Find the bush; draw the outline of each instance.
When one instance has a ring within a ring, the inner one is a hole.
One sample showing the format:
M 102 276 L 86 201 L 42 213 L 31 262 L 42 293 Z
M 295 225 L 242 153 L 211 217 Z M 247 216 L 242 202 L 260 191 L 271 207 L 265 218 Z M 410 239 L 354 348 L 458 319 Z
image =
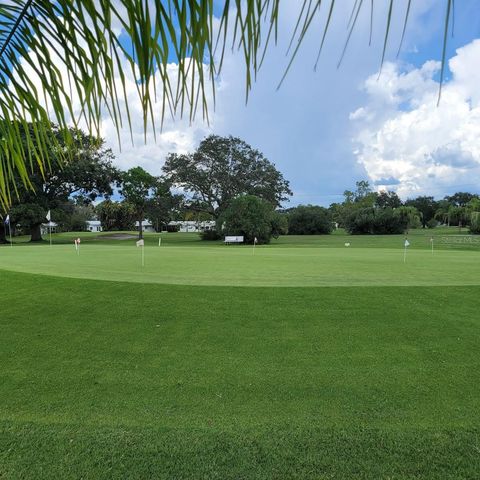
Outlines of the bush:
M 271 226 L 272 224 L 272 237 L 277 238 L 281 235 L 286 235 L 288 232 L 288 219 L 286 214 L 274 211 L 272 217 Z
M 438 225 L 438 221 L 436 219 L 432 218 L 427 222 L 426 223 L 427 228 L 432 229 L 437 227 Z
M 405 232 L 409 226 L 409 217 L 402 212 L 397 212 L 391 208 L 363 208 L 352 211 L 346 219 L 345 226 L 348 233 L 353 234 L 400 234 Z
M 259 243 L 269 243 L 274 231 L 274 224 L 279 221 L 272 204 L 256 196 L 250 195 L 245 195 L 234 198 L 219 218 L 217 224 L 217 230 L 224 235 L 243 235 L 246 243 L 253 243 L 255 237 Z
M 217 231 L 215 230 L 206 230 L 200 233 L 202 240 L 211 241 L 220 239 L 221 237 Z
M 474 212 L 471 214 L 470 225 L 470 233 L 475 234 L 480 234 L 480 212 Z
M 302 205 L 290 210 L 288 220 L 288 230 L 289 234 L 300 235 L 325 234 L 330 234 L 333 229 L 333 224 L 330 212 L 325 208 L 318 206 L 309 205 L 303 206 Z

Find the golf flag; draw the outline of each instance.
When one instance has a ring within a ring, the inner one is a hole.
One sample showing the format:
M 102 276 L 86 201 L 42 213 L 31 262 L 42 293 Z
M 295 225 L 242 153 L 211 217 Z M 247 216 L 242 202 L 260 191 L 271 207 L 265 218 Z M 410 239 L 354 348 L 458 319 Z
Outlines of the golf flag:
M 406 262 L 407 247 L 411 244 L 410 243 L 408 240 L 409 239 L 405 239 L 404 246 L 404 256 L 403 260 L 405 264 Z
M 51 220 L 51 212 L 50 209 L 47 213 L 46 218 L 48 221 L 49 223 Z
M 8 214 L 6 218 L 5 217 L 4 223 L 5 225 L 9 225 L 10 223 L 10 217 Z
M 141 260 L 142 266 L 143 268 L 145 264 L 144 253 L 144 241 L 145 240 L 141 239 L 137 241 L 136 244 L 137 247 L 142 247 L 141 250 Z
M 257 244 L 258 240 L 257 241 L 257 237 L 254 237 L 254 244 Z

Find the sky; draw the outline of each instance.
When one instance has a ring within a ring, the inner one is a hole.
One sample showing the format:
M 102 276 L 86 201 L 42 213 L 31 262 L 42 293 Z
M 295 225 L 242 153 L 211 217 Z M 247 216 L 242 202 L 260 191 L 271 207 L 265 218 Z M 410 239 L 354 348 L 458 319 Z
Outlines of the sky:
M 393 21 L 384 64 L 379 72 L 389 2 L 375 2 L 372 42 L 369 47 L 370 17 L 369 3 L 365 1 L 341 66 L 337 66 L 347 35 L 347 24 L 354 0 L 338 2 L 316 72 L 314 66 L 325 18 L 320 16 L 311 26 L 292 67 L 281 87 L 277 88 L 288 62 L 286 52 L 298 13 L 300 1 L 281 1 L 278 45 L 271 47 L 246 104 L 245 99 L 245 71 L 241 54 L 229 51 L 216 84 L 216 103 L 210 102 L 209 123 L 198 117 L 192 124 L 186 118 L 166 119 L 162 133 L 155 140 L 150 136 L 144 144 L 141 109 L 136 100 L 134 82 L 129 84 L 134 144 L 127 128 L 122 133 L 120 146 L 112 122 L 106 117 L 102 123 L 101 133 L 115 153 L 117 165 L 124 169 L 139 165 L 154 174 L 160 174 L 167 154 L 192 152 L 203 138 L 211 133 L 240 137 L 271 160 L 290 182 L 293 195 L 287 206 L 302 204 L 328 205 L 342 200 L 343 191 L 354 189 L 356 180 L 368 180 L 374 188 L 394 190 L 404 199 L 420 195 L 431 195 L 438 198 L 460 191 L 480 192 L 480 27 L 478 0 L 461 0 L 456 2 L 454 29 L 448 40 L 446 79 L 439 107 L 437 103 L 446 0 L 419 0 L 412 3 L 409 22 L 401 52 L 397 55 L 407 0 L 394 2 Z M 170 67 L 173 76 L 177 70 L 173 61 Z

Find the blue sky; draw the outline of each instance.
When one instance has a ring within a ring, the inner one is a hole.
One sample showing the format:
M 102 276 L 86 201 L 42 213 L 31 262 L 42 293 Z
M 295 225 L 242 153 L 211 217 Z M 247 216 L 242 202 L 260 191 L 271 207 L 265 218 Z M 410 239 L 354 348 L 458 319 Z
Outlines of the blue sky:
M 428 0 L 413 2 L 410 20 L 401 54 L 396 57 L 407 1 L 395 2 L 394 20 L 382 75 L 378 78 L 388 2 L 376 2 L 372 46 L 368 46 L 370 22 L 369 1 L 365 3 L 342 65 L 336 68 L 347 34 L 347 23 L 353 0 L 347 0 L 338 4 L 317 71 L 313 70 L 323 23 L 321 18 L 313 25 L 286 80 L 280 89 L 276 88 L 287 64 L 286 51 L 289 37 L 293 29 L 299 2 L 281 2 L 280 45 L 271 49 L 251 93 L 249 101 L 245 106 L 245 78 L 241 55 L 229 53 L 218 81 L 216 109 L 210 108 L 210 125 L 198 118 L 191 126 L 187 119 L 168 120 L 156 143 L 151 138 L 145 146 L 141 129 L 135 130 L 135 107 L 133 113 L 135 146 L 131 145 L 127 132 L 120 152 L 112 125 L 105 118 L 102 131 L 116 153 L 118 163 L 123 169 L 139 164 L 155 174 L 159 174 L 167 152 L 191 152 L 203 137 L 211 133 L 239 136 L 264 153 L 283 173 L 290 182 L 294 194 L 289 205 L 308 203 L 326 205 L 342 199 L 342 191 L 353 188 L 356 180 L 365 179 L 380 188 L 396 189 L 403 198 L 424 194 L 441 197 L 459 190 L 480 191 L 480 105 L 476 90 L 480 52 L 480 19 L 477 0 L 463 0 L 456 2 L 454 37 L 449 37 L 447 58 L 451 59 L 452 71 L 447 71 L 445 92 L 440 107 L 436 108 L 436 99 L 442 44 L 446 1 Z

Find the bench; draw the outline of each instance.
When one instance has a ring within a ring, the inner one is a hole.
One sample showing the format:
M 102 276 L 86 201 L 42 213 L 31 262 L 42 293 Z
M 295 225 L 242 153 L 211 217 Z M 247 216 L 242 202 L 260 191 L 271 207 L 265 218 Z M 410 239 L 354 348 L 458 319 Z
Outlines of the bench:
M 225 236 L 225 238 L 224 243 L 227 244 L 243 243 L 244 241 L 244 236 Z

